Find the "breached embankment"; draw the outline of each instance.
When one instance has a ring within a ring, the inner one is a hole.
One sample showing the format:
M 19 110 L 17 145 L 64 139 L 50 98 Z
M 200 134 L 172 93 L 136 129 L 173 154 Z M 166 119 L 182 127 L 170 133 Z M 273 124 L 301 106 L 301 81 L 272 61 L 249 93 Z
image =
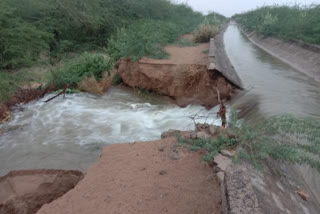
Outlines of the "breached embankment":
M 50 204 L 43 207 L 40 212 L 56 213 L 56 209 L 61 209 L 58 213 L 91 212 L 100 213 L 107 213 L 132 211 L 134 213 L 159 213 L 163 212 L 180 213 L 209 213 L 221 211 L 221 195 L 219 183 L 216 175 L 209 166 L 201 163 L 202 152 L 194 153 L 185 149 L 181 150 L 175 147 L 178 140 L 175 137 L 152 142 L 114 145 L 105 147 L 99 161 L 90 168 L 86 176 L 76 187 L 61 198 Z M 167 47 L 177 54 L 172 54 L 173 63 L 143 58 L 139 63 L 134 63 L 129 60 L 123 60 L 119 65 L 118 70 L 125 83 L 133 88 L 143 88 L 175 98 L 178 104 L 184 106 L 190 104 L 200 104 L 210 108 L 218 104 L 218 90 L 222 99 L 229 99 L 239 87 L 223 76 L 221 72 L 215 68 L 208 69 L 208 58 L 204 51 L 210 45 L 208 44 L 188 48 L 195 48 L 195 52 L 186 51 L 187 48 Z M 43 204 L 37 204 L 38 209 Z
M 257 34 L 253 32 L 249 33 L 243 31 L 250 41 L 270 54 L 275 57 L 286 63 L 294 68 L 299 71 L 314 79 L 315 81 L 320 82 L 320 45 L 314 45 L 301 42 L 300 41 L 286 40 L 274 37 L 266 37 L 262 35 Z
M 170 46 L 165 49 L 170 54 L 171 58 L 166 60 L 157 60 L 146 58 L 141 59 L 137 62 L 133 62 L 132 60 L 124 59 L 119 62 L 118 71 L 125 84 L 133 88 L 137 88 L 146 89 L 164 95 L 169 96 L 175 99 L 178 105 L 182 106 L 186 106 L 190 104 L 202 105 L 211 108 L 219 104 L 218 97 L 219 90 L 221 99 L 228 100 L 236 93 L 237 89 L 242 88 L 241 82 L 232 67 L 226 55 L 221 54 L 225 49 L 216 47 L 223 47 L 223 39 L 221 35 L 216 41 L 209 44 L 204 44 L 192 47 L 186 47 Z M 204 51 L 209 51 L 209 57 Z M 234 75 L 224 75 L 232 73 Z
M 19 171 L 13 171 L 5 176 L 0 177 L 0 213 L 11 214 L 34 214 L 41 208 L 43 204 L 49 203 L 65 194 L 65 193 L 74 188 L 83 177 L 83 173 L 79 171 L 57 170 L 21 170 Z

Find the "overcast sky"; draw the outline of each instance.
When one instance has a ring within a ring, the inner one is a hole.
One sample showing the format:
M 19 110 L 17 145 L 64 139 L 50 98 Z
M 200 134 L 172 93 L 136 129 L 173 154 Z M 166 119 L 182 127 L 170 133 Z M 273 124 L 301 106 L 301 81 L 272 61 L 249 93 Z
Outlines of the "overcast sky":
M 308 5 L 315 3 L 320 4 L 320 0 L 174 0 L 177 2 L 182 3 L 186 3 L 186 2 L 193 8 L 197 11 L 202 11 L 200 12 L 206 13 L 209 11 L 213 11 L 218 12 L 228 17 L 229 17 L 237 13 L 239 13 L 253 9 L 254 9 L 259 6 L 263 6 L 264 4 L 268 5 L 279 4 L 284 4 L 289 3 L 294 4 L 295 2 L 299 4 Z

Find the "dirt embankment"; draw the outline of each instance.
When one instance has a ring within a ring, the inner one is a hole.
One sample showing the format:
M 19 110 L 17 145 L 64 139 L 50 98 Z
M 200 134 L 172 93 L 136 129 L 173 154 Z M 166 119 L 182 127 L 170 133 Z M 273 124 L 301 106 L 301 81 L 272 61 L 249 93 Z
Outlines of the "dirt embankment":
M 156 60 L 144 58 L 137 62 L 124 59 L 119 62 L 118 71 L 124 82 L 126 84 L 131 87 L 145 89 L 171 97 L 175 99 L 178 105 L 183 106 L 194 104 L 202 105 L 211 108 L 218 104 L 217 88 L 220 92 L 222 99 L 229 99 L 235 92 L 237 88 L 219 72 L 215 70 L 209 71 L 208 68 L 208 56 L 204 50 L 208 50 L 210 44 L 203 44 L 193 47 L 186 47 L 170 46 L 165 49 L 170 54 L 171 58 L 166 60 Z
M 245 33 L 250 40 L 259 47 L 263 49 L 270 54 L 274 56 L 293 67 L 297 70 L 303 73 L 317 81 L 320 82 L 320 45 L 315 45 L 307 44 L 302 42 L 285 40 L 273 37 L 267 37 L 253 33 Z
M 96 213 L 94 214 L 117 213 L 169 213 L 176 214 L 180 213 L 189 214 L 199 213 L 204 214 L 221 213 L 221 196 L 219 182 L 211 167 L 201 162 L 202 152 L 192 152 L 188 149 L 176 146 L 177 140 L 173 132 L 173 137 L 168 137 L 161 140 L 149 142 L 140 142 L 128 144 L 117 144 L 104 147 L 100 160 L 91 167 L 89 169 L 85 177 L 77 186 L 62 197 L 51 203 L 43 206 L 38 214 L 71 214 L 76 213 L 81 214 Z M 184 136 L 191 136 L 186 132 Z
M 22 170 L 20 171 L 13 171 L 6 175 L 7 176 L 0 177 L 0 213 L 7 214 L 34 214 L 40 209 L 43 204 L 49 203 L 63 195 L 71 189 L 75 187 L 78 182 L 83 178 L 83 174 L 79 171 L 53 170 Z

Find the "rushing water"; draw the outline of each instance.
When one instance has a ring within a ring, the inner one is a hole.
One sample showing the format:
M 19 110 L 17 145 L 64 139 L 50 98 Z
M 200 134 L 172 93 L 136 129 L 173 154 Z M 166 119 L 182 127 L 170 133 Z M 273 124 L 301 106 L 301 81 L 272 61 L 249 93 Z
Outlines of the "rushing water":
M 252 100 L 253 97 L 258 104 L 246 117 L 250 121 L 256 121 L 262 118 L 285 113 L 289 113 L 301 117 L 311 117 L 316 119 L 320 119 L 320 84 L 316 82 L 312 79 L 297 71 L 273 57 L 250 42 L 244 34 L 243 35 L 235 24 L 230 24 L 224 36 L 225 47 L 228 55 L 237 72 L 242 80 L 245 87 L 251 90 L 243 97 L 238 101 L 245 100 Z M 320 175 L 317 171 L 306 166 L 298 167 L 304 178 L 320 202 Z
M 183 108 L 165 102 L 160 97 L 154 96 L 140 95 L 127 88 L 111 88 L 104 96 L 100 97 L 84 93 L 67 95 L 65 100 L 59 97 L 48 103 L 44 102 L 51 94 L 41 100 L 32 102 L 26 105 L 22 105 L 23 111 L 19 110 L 15 112 L 13 120 L 1 127 L 3 129 L 14 129 L 0 135 L 0 176 L 11 170 L 30 168 L 49 168 L 85 170 L 98 159 L 101 152 L 101 147 L 109 144 L 159 139 L 161 133 L 170 129 L 177 129 L 188 130 L 194 128 L 193 122 L 189 117 L 197 113 L 204 114 L 210 113 L 201 106 L 190 106 Z M 215 107 L 211 112 L 217 112 Z

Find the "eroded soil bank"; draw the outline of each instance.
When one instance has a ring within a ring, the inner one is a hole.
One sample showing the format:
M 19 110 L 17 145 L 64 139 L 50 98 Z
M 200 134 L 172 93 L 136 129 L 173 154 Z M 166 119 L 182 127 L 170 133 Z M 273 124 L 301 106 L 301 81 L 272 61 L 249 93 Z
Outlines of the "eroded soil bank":
M 44 205 L 38 213 L 41 214 L 92 213 L 100 214 L 111 213 L 193 213 L 210 214 L 214 213 L 221 214 L 221 198 L 219 182 L 211 167 L 201 162 L 202 152 L 192 152 L 185 148 L 177 147 L 177 138 L 174 136 L 151 142 L 137 142 L 129 144 L 116 144 L 104 147 L 99 161 L 90 167 L 85 177 L 77 186 L 62 197 L 48 205 Z
M 209 44 L 203 44 L 193 47 L 188 47 L 170 46 L 165 49 L 171 55 L 170 59 L 164 60 L 157 60 L 146 58 L 144 58 L 137 62 L 124 59 L 119 62 L 118 71 L 125 84 L 133 88 L 137 88 L 149 90 L 164 95 L 169 96 L 175 99 L 178 105 L 183 106 L 191 104 L 202 105 L 208 108 L 212 108 L 218 104 L 218 97 L 217 88 L 220 93 L 221 99 L 229 100 L 236 92 L 237 87 L 234 85 L 217 70 L 208 71 L 208 55 L 204 51 L 209 49 Z
M 35 214 L 45 203 L 49 203 L 63 195 L 71 189 L 75 187 L 79 181 L 83 178 L 83 174 L 79 171 L 57 170 L 22 170 L 18 171 L 13 171 L 5 176 L 0 177 L 0 213 L 7 214 Z

